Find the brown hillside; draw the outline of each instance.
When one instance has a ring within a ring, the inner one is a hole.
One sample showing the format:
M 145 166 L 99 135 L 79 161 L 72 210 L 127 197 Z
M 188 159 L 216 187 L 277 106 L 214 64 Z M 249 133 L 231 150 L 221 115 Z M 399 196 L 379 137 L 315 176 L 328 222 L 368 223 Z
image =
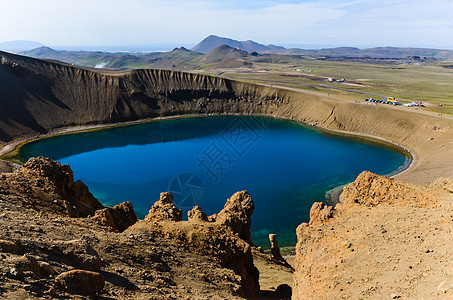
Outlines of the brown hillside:
M 202 75 L 158 70 L 139 70 L 119 73 L 113 72 L 101 74 L 90 70 L 0 52 L 0 142 L 8 142 L 19 137 L 45 133 L 57 128 L 82 125 L 111 123 L 187 113 L 192 110 L 191 106 L 199 112 L 220 112 L 225 104 L 248 97 L 249 92 L 235 91 L 230 81 L 224 79 Z M 210 102 L 221 102 L 208 108 L 199 101 L 207 102 L 208 97 Z
M 216 63 L 222 61 L 226 59 L 239 58 L 246 58 L 248 57 L 248 53 L 246 51 L 230 47 L 230 46 L 225 45 L 221 45 L 203 56 L 199 58 L 200 62 L 207 64 L 212 63 Z

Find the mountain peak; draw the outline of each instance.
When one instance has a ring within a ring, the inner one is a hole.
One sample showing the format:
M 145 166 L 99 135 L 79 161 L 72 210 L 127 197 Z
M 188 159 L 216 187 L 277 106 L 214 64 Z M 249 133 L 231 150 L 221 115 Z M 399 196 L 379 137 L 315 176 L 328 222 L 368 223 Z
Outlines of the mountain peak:
M 181 47 L 177 48 L 179 47 L 174 48 L 172 51 L 177 51 L 192 52 L 186 48 L 182 46 Z
M 190 50 L 203 53 L 207 53 L 222 45 L 225 45 L 247 51 L 248 52 L 269 52 L 275 50 L 279 50 L 284 49 L 283 47 L 271 45 L 267 46 L 262 44 L 260 44 L 251 40 L 243 41 L 239 41 L 228 38 L 216 36 L 217 35 L 210 35 Z

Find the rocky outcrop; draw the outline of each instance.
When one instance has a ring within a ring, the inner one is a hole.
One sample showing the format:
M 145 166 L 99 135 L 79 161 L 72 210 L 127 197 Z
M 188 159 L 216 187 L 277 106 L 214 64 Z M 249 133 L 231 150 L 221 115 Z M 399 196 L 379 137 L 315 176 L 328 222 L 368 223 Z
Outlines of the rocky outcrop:
M 178 209 L 173 202 L 173 196 L 168 192 L 164 192 L 160 194 L 160 199 L 156 201 L 145 218 L 145 221 L 150 222 L 156 222 L 168 220 L 171 221 L 182 221 L 182 210 Z
M 0 193 L 7 196 L 14 198 L 25 195 L 27 196 L 26 201 L 21 202 L 20 204 L 38 209 L 58 211 L 73 217 L 85 217 L 94 214 L 97 209 L 103 208 L 103 206 L 89 191 L 86 185 L 79 181 L 74 182 L 74 176 L 71 168 L 67 165 L 62 165 L 58 162 L 42 157 L 32 158 L 27 162 L 23 166 L 19 171 L 1 175 L 0 186 Z
M 423 191 L 418 191 L 410 184 L 404 184 L 394 179 L 372 173 L 368 171 L 364 171 L 359 175 L 355 181 L 344 187 L 343 192 L 340 197 L 341 203 L 347 206 L 355 204 L 360 204 L 372 207 L 380 204 L 397 205 L 404 205 L 409 204 L 421 207 L 430 206 L 437 203 L 436 199 L 431 193 L 427 193 Z
M 159 232 L 163 236 L 188 246 L 193 251 L 215 258 L 221 266 L 232 270 L 241 277 L 241 286 L 236 292 L 240 295 L 250 297 L 260 295 L 259 278 L 259 273 L 253 263 L 250 233 L 251 217 L 254 207 L 254 203 L 247 191 L 236 193 L 228 199 L 223 210 L 218 214 L 207 217 L 200 207 L 196 207 L 189 212 L 189 221 L 182 221 L 182 212 L 173 204 L 173 198 L 170 193 L 161 193 L 160 200 L 156 201 L 149 213 L 144 220 L 137 223 L 127 231 L 132 233 L 136 230 L 152 227 L 154 232 Z
M 314 223 L 326 221 L 328 219 L 332 218 L 335 212 L 335 209 L 331 206 L 326 206 L 324 203 L 320 202 L 315 202 L 312 206 L 310 210 L 310 224 L 314 224 Z
M 29 159 L 23 166 L 18 173 L 28 179 L 36 180 L 38 186 L 47 191 L 53 192 L 59 195 L 63 201 L 69 215 L 75 217 L 85 217 L 90 215 L 94 215 L 95 210 L 103 208 L 103 206 L 89 191 L 87 186 L 79 180 L 75 182 L 73 173 L 69 165 L 61 165 L 59 162 L 53 161 L 48 158 L 40 157 Z
M 345 187 L 341 196 L 343 202 L 333 207 L 314 202 L 310 212 L 310 222 L 301 224 L 296 230 L 297 238 L 293 294 L 293 299 L 372 299 L 395 298 L 419 299 L 448 297 L 453 294 L 453 289 L 437 289 L 438 285 L 444 281 L 447 285 L 444 269 L 452 265 L 447 258 L 453 256 L 450 251 L 451 219 L 444 216 L 451 215 L 451 195 L 444 187 L 448 181 L 443 180 L 430 187 L 420 186 L 367 172 L 362 172 L 356 180 Z M 442 262 L 427 254 L 437 252 Z
M 250 226 L 251 228 L 251 216 L 254 210 L 254 203 L 251 198 L 247 191 L 236 192 L 232 197 L 230 197 L 227 201 L 223 209 L 217 214 L 211 217 L 216 223 L 222 224 L 229 228 L 234 232 L 238 234 L 243 240 L 252 245 Z
M 96 211 L 93 218 L 100 224 L 107 227 L 111 230 L 115 232 L 122 232 L 137 222 L 137 218 L 131 202 L 124 202 L 117 205 L 112 208 L 107 208 L 101 209 Z
M 70 270 L 72 271 L 65 272 L 59 275 L 55 278 L 56 287 L 72 294 L 86 295 L 91 296 L 95 296 L 101 292 L 105 285 L 105 280 L 103 276 L 97 272 L 93 272 L 84 270 Z
M 112 208 L 104 207 L 89 191 L 87 186 L 79 180 L 75 182 L 73 173 L 69 165 L 62 165 L 58 162 L 42 157 L 29 159 L 19 170 L 13 173 L 0 174 L 0 194 L 4 197 L 9 197 L 19 205 L 32 208 L 42 212 L 47 211 L 55 212 L 73 217 L 85 217 L 92 216 L 96 222 L 112 231 L 121 232 L 134 224 L 137 220 L 132 204 L 128 201 L 117 205 Z
M 208 216 L 203 212 L 201 207 L 199 206 L 195 206 L 192 210 L 188 211 L 188 220 L 193 222 L 196 221 L 208 221 Z
M 269 234 L 269 239 L 271 246 L 271 253 L 274 259 L 281 261 L 284 261 L 284 259 L 281 254 L 280 249 L 278 245 L 277 239 L 277 235 L 275 234 Z

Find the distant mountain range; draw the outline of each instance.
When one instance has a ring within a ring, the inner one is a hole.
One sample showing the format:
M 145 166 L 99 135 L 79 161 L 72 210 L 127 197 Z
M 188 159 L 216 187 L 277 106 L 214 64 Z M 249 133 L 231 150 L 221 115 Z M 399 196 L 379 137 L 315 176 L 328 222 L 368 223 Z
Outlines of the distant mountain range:
M 47 47 L 42 47 L 27 51 L 20 52 L 19 54 L 35 58 L 59 61 L 80 66 L 96 68 L 126 69 L 149 68 L 154 68 L 184 70 L 198 69 L 207 66 L 212 68 L 219 67 L 226 67 L 233 68 L 253 65 L 251 59 L 256 57 L 243 50 L 224 45 L 222 45 L 205 54 L 189 50 L 183 47 L 176 48 L 169 52 L 158 52 L 146 54 L 136 54 L 114 53 L 83 51 L 63 51 L 57 50 Z
M 295 48 L 287 49 L 281 46 L 261 44 L 250 40 L 246 41 L 239 41 L 228 38 L 210 35 L 190 50 L 197 52 L 207 53 L 222 45 L 226 45 L 230 47 L 240 49 L 248 52 L 267 53 L 286 55 L 298 55 L 319 57 L 326 56 L 334 57 L 369 58 L 375 58 L 379 59 L 388 58 L 394 58 L 399 59 L 417 56 L 422 58 L 425 57 L 441 59 L 453 58 L 453 50 L 448 50 L 417 48 L 387 47 L 381 47 L 362 49 L 351 47 L 342 47 L 314 50 L 310 50 Z
M 237 48 L 249 52 L 270 52 L 278 50 L 284 50 L 285 48 L 280 46 L 270 45 L 264 45 L 250 40 L 244 41 L 239 41 L 228 38 L 216 36 L 214 35 L 210 35 L 198 44 L 191 49 L 193 51 L 203 53 L 207 53 L 222 45 L 226 45 L 233 48 Z
M 57 50 L 47 47 L 41 47 L 28 51 L 19 52 L 19 54 L 41 59 L 56 60 L 80 66 L 98 68 L 125 69 L 153 68 L 172 69 L 176 69 L 180 70 L 186 68 L 191 69 L 198 64 L 191 62 L 202 54 L 188 50 L 183 47 L 175 49 L 169 52 L 157 52 L 145 54 L 135 53 L 115 53 L 95 51 L 67 51 Z
M 252 68 L 255 63 L 284 63 L 299 64 L 301 58 L 356 61 L 370 63 L 392 63 L 421 62 L 435 60 L 442 60 L 453 59 L 453 50 L 414 48 L 383 47 L 363 49 L 351 47 L 343 47 L 315 50 L 307 50 L 295 48 L 289 49 L 280 46 L 259 44 L 253 41 L 240 41 L 211 35 L 190 50 L 183 47 L 176 48 L 168 52 L 138 53 L 115 53 L 95 51 L 67 51 L 57 50 L 47 47 L 39 47 L 35 49 L 19 52 L 19 54 L 36 58 L 62 61 L 71 64 L 87 67 L 121 69 L 156 68 L 175 70 L 212 69 L 219 68 Z

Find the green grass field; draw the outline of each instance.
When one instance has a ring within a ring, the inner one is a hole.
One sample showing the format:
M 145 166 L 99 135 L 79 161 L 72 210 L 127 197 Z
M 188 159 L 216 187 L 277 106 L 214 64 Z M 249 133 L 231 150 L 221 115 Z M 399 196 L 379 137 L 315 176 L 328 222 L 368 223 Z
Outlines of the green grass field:
M 404 102 L 421 101 L 432 104 L 427 109 L 446 114 L 453 114 L 453 69 L 442 67 L 450 63 L 405 64 L 399 65 L 382 65 L 348 62 L 328 61 L 305 59 L 295 59 L 291 61 L 287 60 L 283 63 L 255 63 L 253 72 L 237 72 L 230 70 L 222 75 L 229 78 L 241 78 L 237 80 L 269 84 L 273 83 L 269 81 L 260 81 L 252 79 L 273 80 L 278 85 L 296 88 L 316 90 L 334 94 L 340 94 L 358 99 L 370 98 L 364 95 L 318 87 L 298 85 L 299 83 L 306 84 L 318 84 L 395 97 Z M 307 78 L 282 76 L 282 74 L 296 75 L 300 74 L 334 78 L 338 79 L 345 78 L 347 82 L 359 83 L 364 86 L 351 85 L 312 80 Z M 295 69 L 310 69 L 314 72 L 307 73 L 296 72 Z M 286 81 L 294 83 L 281 83 L 276 81 Z M 243 78 L 251 78 L 249 80 Z

